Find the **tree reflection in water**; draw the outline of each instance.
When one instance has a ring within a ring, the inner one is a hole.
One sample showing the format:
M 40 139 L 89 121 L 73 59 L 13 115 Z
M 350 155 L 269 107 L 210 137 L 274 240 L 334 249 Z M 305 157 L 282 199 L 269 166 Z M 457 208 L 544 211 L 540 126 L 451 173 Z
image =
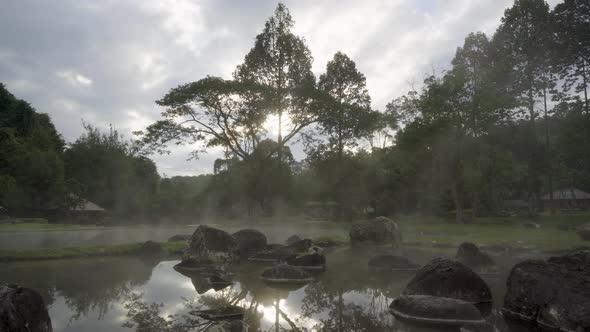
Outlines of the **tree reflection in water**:
M 123 302 L 133 288 L 143 285 L 150 279 L 153 268 L 157 265 L 159 261 L 122 258 L 110 258 L 106 259 L 76 259 L 59 261 L 41 262 L 34 264 L 14 264 L 2 271 L 2 280 L 6 282 L 15 283 L 38 290 L 44 298 L 45 303 L 49 306 L 55 303 L 57 297 L 63 297 L 65 303 L 72 313 L 69 322 L 77 320 L 91 312 L 96 312 L 100 320 L 115 304 Z

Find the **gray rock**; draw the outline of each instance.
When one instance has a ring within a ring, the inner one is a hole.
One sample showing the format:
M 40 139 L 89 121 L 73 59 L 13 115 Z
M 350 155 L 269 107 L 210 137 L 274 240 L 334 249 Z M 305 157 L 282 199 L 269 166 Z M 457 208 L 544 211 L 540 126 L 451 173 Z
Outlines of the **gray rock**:
M 146 241 L 138 250 L 138 254 L 144 256 L 160 256 L 165 255 L 167 254 L 167 250 L 159 243 L 151 241 Z
M 253 262 L 266 263 L 275 263 L 285 261 L 292 258 L 296 257 L 297 254 L 295 250 L 292 248 L 280 245 L 272 245 L 266 247 L 268 248 L 249 257 L 249 260 Z
M 504 300 L 503 313 L 510 317 L 525 322 L 534 323 L 544 328 L 557 329 L 571 331 L 590 330 L 590 251 L 578 251 L 559 257 L 553 257 L 546 261 L 536 260 L 528 260 L 515 265 L 511 271 L 507 281 L 507 290 Z
M 51 332 L 52 328 L 51 321 L 46 307 L 41 295 L 32 289 L 24 288 L 14 285 L 0 285 L 0 332 Z
M 267 244 L 267 237 L 261 232 L 257 230 L 249 229 L 245 229 L 234 233 L 233 236 L 237 243 L 237 251 L 241 258 L 246 258 L 255 253 L 265 248 Z
M 326 260 L 324 255 L 318 253 L 308 254 L 286 260 L 289 265 L 300 267 L 305 270 L 316 271 L 324 271 L 326 266 Z
M 586 241 L 590 241 L 590 224 L 587 224 L 577 228 L 577 233 L 582 240 Z
M 286 244 L 289 245 L 293 244 L 294 243 L 303 240 L 297 235 L 292 235 L 286 240 Z
M 526 222 L 521 224 L 524 228 L 533 229 L 537 229 L 541 227 L 539 224 L 532 222 Z
M 458 261 L 462 263 L 471 268 L 477 268 L 490 266 L 495 264 L 493 260 L 487 253 L 481 251 L 475 244 L 468 242 L 463 242 L 459 247 L 455 257 Z
M 386 217 L 378 217 L 373 220 L 356 222 L 352 226 L 349 233 L 351 242 L 356 243 L 368 242 L 384 244 L 391 244 L 395 247 L 399 247 L 401 244 L 401 232 L 396 222 Z
M 310 239 L 304 239 L 292 243 L 287 246 L 287 247 L 292 249 L 296 252 L 298 253 L 305 252 L 310 249 L 313 244 L 312 240 Z
M 262 273 L 261 278 L 264 281 L 269 283 L 284 284 L 292 284 L 307 283 L 313 280 L 310 274 L 298 267 L 293 266 L 285 264 L 279 264 L 267 269 Z
M 474 272 L 462 263 L 442 258 L 438 258 L 431 261 L 426 265 L 419 269 L 414 277 L 410 280 L 403 293 L 405 295 L 426 295 L 451 298 L 462 300 L 473 304 L 488 303 L 492 301 L 492 295 L 489 286 Z
M 208 226 L 200 225 L 192 235 L 189 242 L 189 246 L 184 255 L 183 260 L 186 260 L 194 257 L 200 259 L 206 258 L 216 260 L 227 260 L 232 259 L 236 251 L 237 246 L 237 242 L 231 235 L 224 231 Z
M 402 295 L 394 300 L 389 307 L 391 313 L 398 319 L 414 323 L 426 324 L 439 326 L 462 326 L 466 324 L 480 324 L 485 322 L 479 310 L 472 304 L 468 302 L 456 299 L 423 295 Z

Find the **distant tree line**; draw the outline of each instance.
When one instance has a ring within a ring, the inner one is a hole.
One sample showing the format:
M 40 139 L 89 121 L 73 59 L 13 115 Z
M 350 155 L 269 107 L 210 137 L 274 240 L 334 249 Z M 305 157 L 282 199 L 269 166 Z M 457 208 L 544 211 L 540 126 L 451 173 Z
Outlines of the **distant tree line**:
M 385 215 L 400 213 L 452 214 L 459 222 L 468 222 L 471 217 L 502 214 L 505 200 L 523 200 L 532 214 L 541 207 L 540 196 L 562 187 L 576 187 L 590 192 L 590 114 L 588 102 L 588 82 L 590 78 L 590 2 L 566 0 L 551 9 L 544 0 L 517 0 L 506 11 L 496 32 L 489 36 L 480 32 L 468 34 L 446 71 L 428 75 L 421 86 L 388 103 L 383 111 L 372 109 L 366 79 L 349 56 L 338 51 L 317 79 L 311 70 L 313 59 L 304 39 L 292 32 L 294 22 L 287 8 L 280 3 L 230 79 L 208 76 L 172 89 L 156 103 L 165 108 L 162 118 L 138 133 L 134 142 L 125 141 L 113 128 L 105 134 L 86 124 L 86 133 L 67 147 L 46 115 L 37 113 L 25 102 L 17 100 L 2 88 L 0 99 L 2 152 L 0 184 L 3 205 L 34 206 L 68 192 L 77 192 L 122 215 L 178 219 L 218 215 L 233 217 L 301 213 L 308 202 L 330 203 L 337 207 L 336 219 L 358 218 L 369 213 Z M 152 161 L 146 157 L 153 153 L 166 153 L 171 144 L 191 144 L 194 158 L 211 147 L 222 147 L 225 156 L 215 161 L 212 174 L 195 177 L 160 178 Z M 304 145 L 307 158 L 295 162 L 290 148 L 296 141 Z M 278 130 L 268 133 L 269 122 Z

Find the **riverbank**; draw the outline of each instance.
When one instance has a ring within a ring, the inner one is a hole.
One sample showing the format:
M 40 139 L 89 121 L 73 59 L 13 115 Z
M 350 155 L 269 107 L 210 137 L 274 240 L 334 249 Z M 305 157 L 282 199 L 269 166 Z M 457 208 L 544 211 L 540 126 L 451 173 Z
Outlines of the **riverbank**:
M 590 242 L 582 240 L 576 232 L 576 228 L 590 221 L 590 213 L 579 213 L 571 216 L 559 215 L 542 215 L 532 220 L 518 217 L 475 218 L 470 224 L 460 224 L 446 218 L 422 216 L 400 216 L 396 220 L 402 232 L 403 246 L 422 248 L 433 250 L 454 249 L 464 242 L 472 242 L 491 251 L 531 251 L 549 253 L 557 253 L 590 246 Z M 311 236 L 315 241 L 334 241 L 338 243 L 349 243 L 348 232 L 352 223 L 341 222 L 313 221 L 289 218 L 282 220 L 275 218 L 264 218 L 252 223 L 223 222 L 217 221 L 210 224 L 223 229 L 229 227 L 242 226 L 239 228 L 261 228 L 265 233 L 264 225 L 271 225 L 287 237 L 303 230 L 317 230 L 315 237 Z M 0 250 L 0 261 L 35 260 L 124 255 L 136 255 L 142 243 L 131 244 L 84 246 L 74 246 L 59 248 L 15 249 Z M 61 224 L 36 224 L 22 223 L 10 225 L 0 225 L 0 233 L 19 232 L 46 232 L 70 230 L 126 228 L 125 226 L 111 227 Z M 161 242 L 162 246 L 172 253 L 180 251 L 186 246 L 186 242 Z M 187 235 L 195 229 L 191 228 L 187 230 Z
M 113 256 L 134 255 L 138 255 L 141 249 L 142 243 L 108 246 L 85 246 L 57 248 L 24 249 L 20 250 L 0 250 L 0 262 L 35 260 L 48 260 L 93 257 Z M 186 246 L 186 242 L 181 241 L 177 242 L 173 242 L 159 243 L 166 249 L 170 255 L 180 254 Z

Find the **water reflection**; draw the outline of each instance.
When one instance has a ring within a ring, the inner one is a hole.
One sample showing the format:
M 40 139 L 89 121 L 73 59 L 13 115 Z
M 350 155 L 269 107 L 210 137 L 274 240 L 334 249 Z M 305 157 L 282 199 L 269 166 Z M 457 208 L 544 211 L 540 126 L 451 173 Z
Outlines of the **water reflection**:
M 199 318 L 190 314 L 190 310 L 200 310 L 234 304 L 244 308 L 248 331 L 403 331 L 429 331 L 422 327 L 406 326 L 396 321 L 388 312 L 388 304 L 400 294 L 413 274 L 409 272 L 399 273 L 370 273 L 366 265 L 369 257 L 380 250 L 361 251 L 348 248 L 341 248 L 327 255 L 327 271 L 316 276 L 316 281 L 298 289 L 274 289 L 263 283 L 259 277 L 266 266 L 250 264 L 237 265 L 227 268 L 233 275 L 233 284 L 226 287 L 214 287 L 206 278 L 196 275 L 178 273 L 172 267 L 179 261 L 154 261 L 129 257 L 13 263 L 0 265 L 0 279 L 4 282 L 13 282 L 39 290 L 50 307 L 50 314 L 56 331 L 132 331 L 124 326 L 133 325 L 133 329 L 139 329 L 138 317 L 144 317 L 143 331 L 162 331 L 193 327 L 205 323 Z M 502 301 L 508 268 L 502 268 L 498 274 L 483 277 L 492 288 L 496 308 Z M 421 264 L 440 254 L 416 251 L 400 252 Z M 502 317 L 495 308 L 487 319 L 501 331 L 509 331 Z M 512 262 L 506 261 L 504 265 L 509 268 Z

